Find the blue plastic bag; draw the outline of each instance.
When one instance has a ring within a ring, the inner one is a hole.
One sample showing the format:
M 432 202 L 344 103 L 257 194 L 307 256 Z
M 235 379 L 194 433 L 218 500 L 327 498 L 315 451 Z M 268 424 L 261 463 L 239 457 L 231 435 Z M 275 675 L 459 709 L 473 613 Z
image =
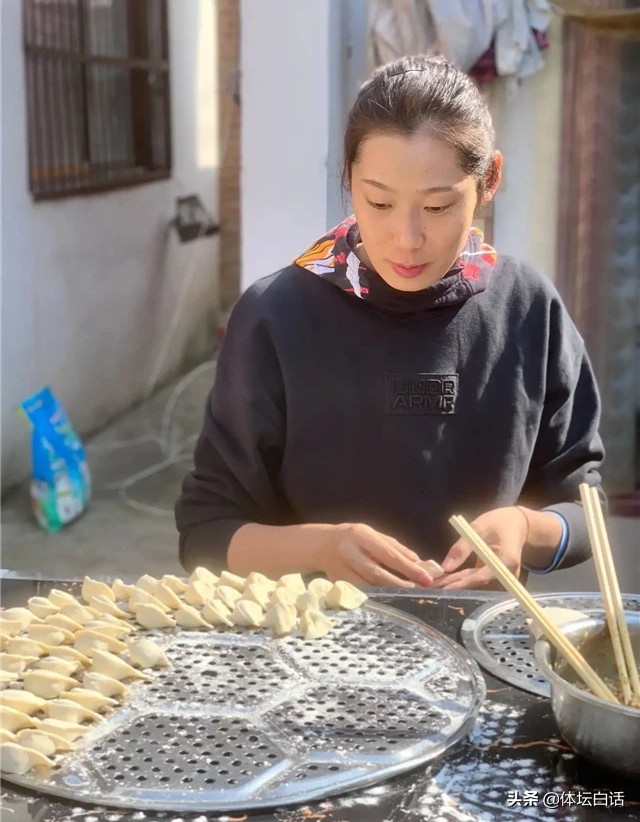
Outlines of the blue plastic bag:
M 90 474 L 82 442 L 74 431 L 64 410 L 50 388 L 46 387 L 21 403 L 20 407 L 32 426 L 32 462 L 31 501 L 34 514 L 41 527 L 51 534 L 75 519 L 85 510 L 91 496 L 91 485 Z

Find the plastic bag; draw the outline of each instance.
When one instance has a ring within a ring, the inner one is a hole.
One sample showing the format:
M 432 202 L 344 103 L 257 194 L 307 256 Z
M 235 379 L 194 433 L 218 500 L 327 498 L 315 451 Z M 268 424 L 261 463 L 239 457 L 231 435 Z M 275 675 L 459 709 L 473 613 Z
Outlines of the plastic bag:
M 31 501 L 34 514 L 41 527 L 49 533 L 55 532 L 78 517 L 86 509 L 91 493 L 91 478 L 82 442 L 74 431 L 64 410 L 50 388 L 46 387 L 21 403 L 20 407 L 33 427 L 32 436 L 32 464 Z

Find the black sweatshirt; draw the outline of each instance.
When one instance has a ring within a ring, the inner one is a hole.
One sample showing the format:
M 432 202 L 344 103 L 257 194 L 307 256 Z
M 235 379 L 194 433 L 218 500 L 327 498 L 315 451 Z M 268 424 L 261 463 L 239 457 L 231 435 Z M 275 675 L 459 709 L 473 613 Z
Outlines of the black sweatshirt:
M 215 557 L 224 560 L 232 534 L 246 522 L 269 524 L 364 522 L 400 540 L 423 557 L 441 560 L 457 536 L 447 521 L 456 512 L 471 519 L 484 511 L 517 503 L 560 513 L 569 525 L 569 542 L 561 567 L 575 564 L 589 557 L 588 539 L 578 491 L 579 482 L 600 485 L 598 467 L 604 455 L 598 434 L 599 402 L 592 371 L 581 339 L 551 282 L 528 266 L 503 256 L 489 266 L 454 267 L 443 279 L 421 292 L 399 292 L 356 260 L 354 277 L 353 233 L 358 227 L 346 220 L 348 237 L 328 233 L 294 264 L 253 284 L 237 301 L 229 321 L 195 454 L 195 469 L 186 477 L 176 510 L 181 562 L 188 570 Z M 337 241 L 327 252 L 327 237 Z

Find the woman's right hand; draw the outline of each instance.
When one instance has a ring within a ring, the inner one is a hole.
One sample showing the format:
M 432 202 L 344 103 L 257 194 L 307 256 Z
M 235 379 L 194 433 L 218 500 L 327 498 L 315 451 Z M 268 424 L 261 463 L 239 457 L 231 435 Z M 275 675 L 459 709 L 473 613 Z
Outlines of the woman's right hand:
M 336 526 L 329 545 L 323 549 L 318 559 L 319 568 L 332 580 L 345 580 L 357 585 L 364 585 L 411 588 L 418 586 L 430 588 L 434 580 L 418 563 L 419 558 L 417 554 L 393 538 L 362 523 L 345 523 Z

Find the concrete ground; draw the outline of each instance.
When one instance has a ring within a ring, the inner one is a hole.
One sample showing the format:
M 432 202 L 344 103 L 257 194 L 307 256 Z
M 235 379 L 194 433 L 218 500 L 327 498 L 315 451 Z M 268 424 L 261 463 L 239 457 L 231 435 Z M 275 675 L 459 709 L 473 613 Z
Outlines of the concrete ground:
M 94 493 L 90 507 L 80 519 L 56 534 L 47 535 L 36 525 L 29 508 L 28 485 L 19 486 L 2 499 L 1 569 L 66 579 L 88 575 L 136 579 L 140 574 L 180 573 L 173 509 L 183 477 L 190 467 L 193 444 L 200 428 L 204 403 L 213 379 L 214 365 L 205 363 L 116 420 L 104 430 L 85 442 L 94 484 Z M 640 593 L 640 519 L 615 517 L 609 520 L 608 530 L 622 589 L 629 592 Z M 575 591 L 598 591 L 593 563 L 589 562 L 545 576 L 531 576 L 528 588 L 534 592 Z

